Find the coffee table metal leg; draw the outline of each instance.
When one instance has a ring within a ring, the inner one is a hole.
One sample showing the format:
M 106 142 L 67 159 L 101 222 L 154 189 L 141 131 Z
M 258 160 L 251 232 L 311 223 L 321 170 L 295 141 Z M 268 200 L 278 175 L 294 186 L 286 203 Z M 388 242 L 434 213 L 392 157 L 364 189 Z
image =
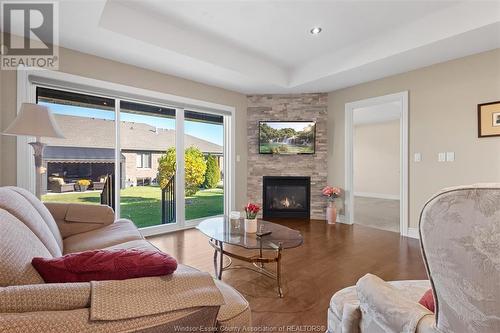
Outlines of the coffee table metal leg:
M 223 253 L 223 242 L 219 242 L 220 253 L 219 262 L 219 266 L 218 279 L 220 280 L 222 279 L 223 265 L 223 258 L 224 254 Z
M 276 260 L 277 266 L 276 276 L 278 289 L 278 294 L 280 298 L 283 298 L 283 292 L 281 286 L 281 259 L 282 245 L 280 242 L 277 252 L 277 256 Z
M 218 272 L 217 258 L 218 252 L 217 248 L 214 248 L 214 255 L 213 259 L 214 265 L 214 273 L 216 278 L 218 278 L 219 275 Z M 215 241 L 216 246 L 218 243 L 218 241 Z

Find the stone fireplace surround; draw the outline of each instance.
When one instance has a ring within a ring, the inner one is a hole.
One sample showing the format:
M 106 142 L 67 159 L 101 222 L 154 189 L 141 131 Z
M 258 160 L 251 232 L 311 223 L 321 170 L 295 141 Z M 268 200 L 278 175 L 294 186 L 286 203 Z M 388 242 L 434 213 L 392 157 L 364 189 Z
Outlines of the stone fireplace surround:
M 263 176 L 302 176 L 311 178 L 310 209 L 312 219 L 325 219 L 326 200 L 321 194 L 321 190 L 327 183 L 327 103 L 328 93 L 316 93 L 314 94 L 270 95 L 253 95 L 247 96 L 248 101 L 247 116 L 248 156 L 247 196 L 249 202 L 256 203 L 262 206 Z M 282 155 L 260 154 L 258 147 L 259 121 L 291 121 L 300 120 L 316 122 L 316 150 L 314 155 Z

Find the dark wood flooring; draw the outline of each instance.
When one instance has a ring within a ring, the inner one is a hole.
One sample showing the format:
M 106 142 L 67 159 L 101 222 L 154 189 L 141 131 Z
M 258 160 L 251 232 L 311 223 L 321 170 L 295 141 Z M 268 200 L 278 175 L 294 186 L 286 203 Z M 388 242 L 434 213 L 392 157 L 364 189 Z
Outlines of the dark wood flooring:
M 386 280 L 426 279 L 426 272 L 422 261 L 418 240 L 402 237 L 395 233 L 357 225 L 352 226 L 343 224 L 328 225 L 318 220 L 274 220 L 276 222 L 301 231 L 304 237 L 304 244 L 297 248 L 283 251 L 283 281 L 285 297 L 281 299 L 277 297 L 274 281 L 249 270 L 235 270 L 224 272 L 223 280 L 237 289 L 249 300 L 252 310 L 254 326 L 313 325 L 326 325 L 328 305 L 331 297 L 336 291 L 353 284 L 366 273 L 373 273 Z M 213 250 L 208 244 L 208 239 L 196 229 L 189 230 L 148 238 L 159 248 L 177 258 L 179 262 L 213 274 Z

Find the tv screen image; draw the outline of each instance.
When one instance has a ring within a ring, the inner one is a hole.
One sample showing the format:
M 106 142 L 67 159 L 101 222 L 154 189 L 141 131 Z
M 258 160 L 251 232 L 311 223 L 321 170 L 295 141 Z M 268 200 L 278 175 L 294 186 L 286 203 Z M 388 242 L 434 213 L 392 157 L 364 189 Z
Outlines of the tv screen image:
M 259 124 L 259 153 L 264 154 L 315 154 L 315 122 L 311 121 L 292 121 L 288 122 L 282 121 L 261 121 Z

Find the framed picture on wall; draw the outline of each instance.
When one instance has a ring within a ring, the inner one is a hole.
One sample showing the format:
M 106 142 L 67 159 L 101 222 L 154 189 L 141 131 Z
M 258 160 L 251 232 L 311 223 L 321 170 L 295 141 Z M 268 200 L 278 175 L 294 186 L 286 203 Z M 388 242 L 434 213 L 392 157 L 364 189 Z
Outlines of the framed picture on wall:
M 500 100 L 495 102 L 485 103 L 478 105 L 478 137 L 485 137 L 500 136 Z

